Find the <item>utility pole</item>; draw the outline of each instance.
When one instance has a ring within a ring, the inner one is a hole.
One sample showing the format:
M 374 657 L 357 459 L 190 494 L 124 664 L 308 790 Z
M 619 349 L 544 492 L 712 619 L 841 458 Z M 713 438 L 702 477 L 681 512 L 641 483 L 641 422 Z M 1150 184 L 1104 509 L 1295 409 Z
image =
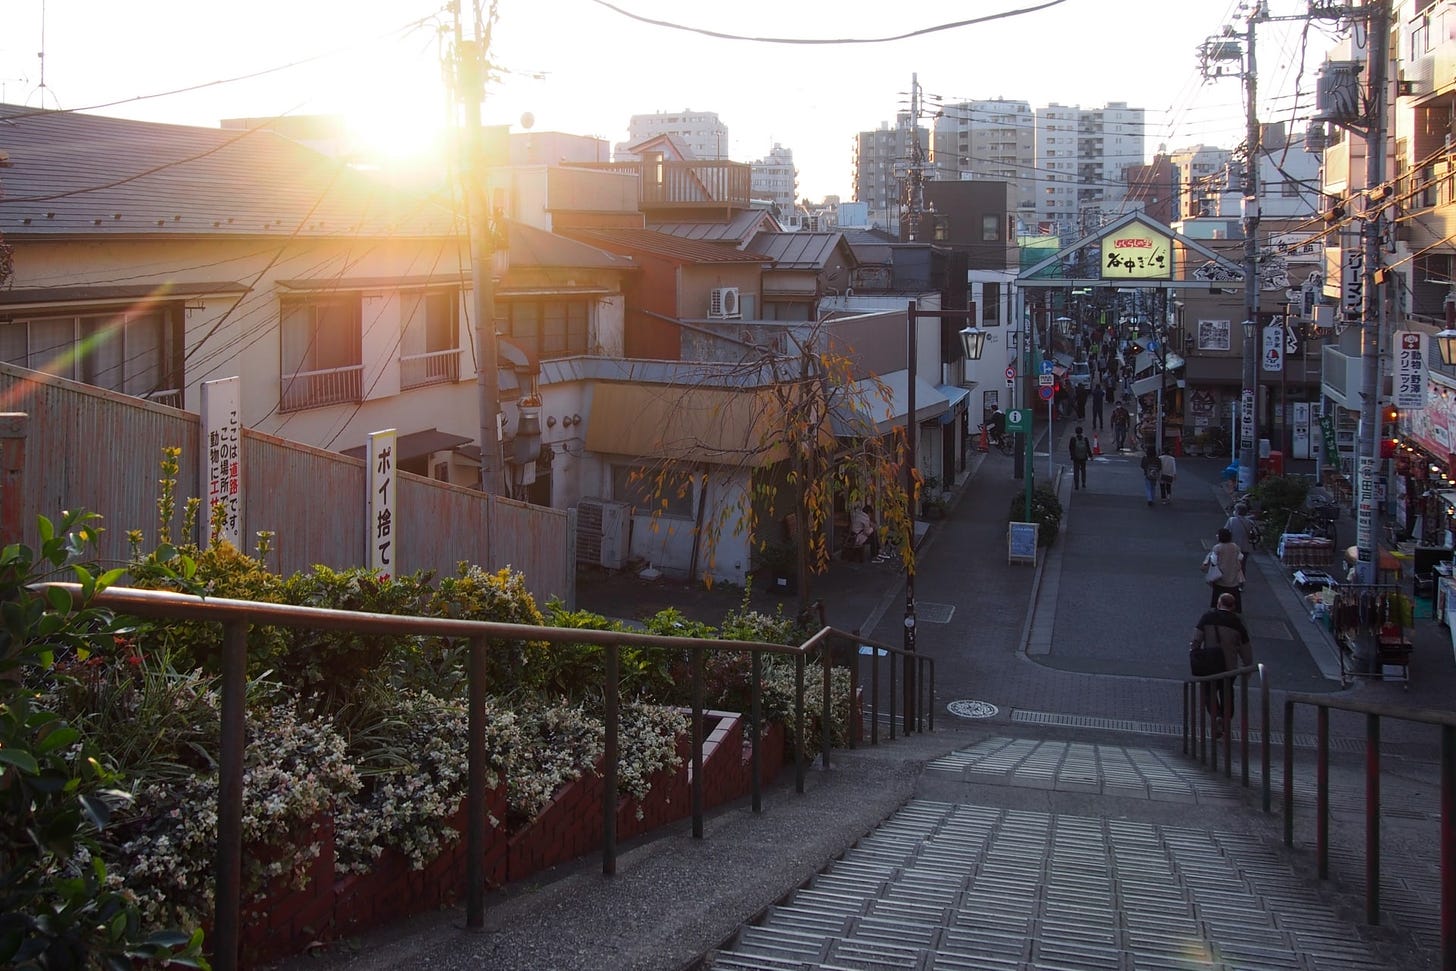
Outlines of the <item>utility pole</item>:
M 1246 58 L 1243 75 L 1246 101 L 1246 152 L 1243 205 L 1245 320 L 1243 324 L 1242 365 L 1243 385 L 1240 402 L 1239 488 L 1245 492 L 1253 488 L 1257 481 L 1257 460 L 1258 358 L 1257 338 L 1259 303 L 1258 229 L 1260 221 L 1259 155 L 1261 144 L 1261 131 L 1257 115 L 1256 25 L 1265 13 L 1262 0 L 1256 0 L 1247 20 L 1244 49 Z
M 496 226 L 486 183 L 487 154 L 481 118 L 491 31 L 496 12 L 494 0 L 490 0 L 489 12 L 483 12 L 481 0 L 472 0 L 474 37 L 465 40 L 460 17 L 460 0 L 453 4 L 455 37 L 454 52 L 456 97 L 464 120 L 464 156 L 460 161 L 470 227 L 473 305 L 475 319 L 481 455 L 481 491 L 490 494 L 503 493 L 499 390 L 492 273 Z
M 1365 585 L 1377 582 L 1382 513 L 1375 494 L 1380 460 L 1382 359 L 1390 340 L 1387 326 L 1382 249 L 1385 226 L 1384 212 L 1387 111 L 1387 73 L 1390 0 L 1374 0 L 1363 7 L 1368 18 L 1368 116 L 1366 120 L 1366 216 L 1361 229 L 1364 248 L 1362 334 L 1362 379 L 1360 431 L 1357 453 L 1357 581 Z
M 924 208 L 924 169 L 925 159 L 919 142 L 920 92 L 917 73 L 912 73 L 912 83 L 910 95 L 910 123 L 911 154 L 907 180 L 906 216 L 908 226 L 905 237 L 908 242 L 918 241 L 921 216 Z

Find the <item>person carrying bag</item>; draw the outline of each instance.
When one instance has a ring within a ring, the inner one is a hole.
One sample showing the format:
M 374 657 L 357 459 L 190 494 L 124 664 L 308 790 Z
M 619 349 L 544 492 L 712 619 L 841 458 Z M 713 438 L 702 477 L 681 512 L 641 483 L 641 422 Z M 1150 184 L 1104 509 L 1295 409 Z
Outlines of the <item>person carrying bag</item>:
M 1210 608 L 1216 608 L 1221 594 L 1232 594 L 1235 612 L 1242 612 L 1241 589 L 1244 582 L 1241 551 L 1233 541 L 1230 530 L 1226 527 L 1219 529 L 1217 536 L 1218 541 L 1199 565 L 1211 589 Z

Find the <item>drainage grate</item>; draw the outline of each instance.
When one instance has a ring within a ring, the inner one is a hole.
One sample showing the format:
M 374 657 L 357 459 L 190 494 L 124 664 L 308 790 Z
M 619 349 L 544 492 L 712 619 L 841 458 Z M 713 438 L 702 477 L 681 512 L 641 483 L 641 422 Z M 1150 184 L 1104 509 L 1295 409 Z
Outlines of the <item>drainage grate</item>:
M 1183 733 L 1180 725 L 1045 712 L 1029 711 L 1017 709 L 1012 712 L 1010 721 L 1022 723 L 1172 737 L 1179 737 Z M 1329 742 L 1331 751 L 1357 754 L 1364 752 L 1364 743 L 1359 739 L 1332 737 Z M 1309 733 L 1295 733 L 1295 745 L 1300 748 L 1313 749 L 1317 747 L 1317 736 Z M 1283 745 L 1283 733 L 1273 732 L 1270 737 L 1273 745 Z M 1251 741 L 1259 741 L 1260 733 L 1252 728 L 1249 735 Z
M 955 610 L 955 605 L 929 602 L 916 602 L 916 615 L 918 620 L 929 623 L 944 624 L 950 622 Z

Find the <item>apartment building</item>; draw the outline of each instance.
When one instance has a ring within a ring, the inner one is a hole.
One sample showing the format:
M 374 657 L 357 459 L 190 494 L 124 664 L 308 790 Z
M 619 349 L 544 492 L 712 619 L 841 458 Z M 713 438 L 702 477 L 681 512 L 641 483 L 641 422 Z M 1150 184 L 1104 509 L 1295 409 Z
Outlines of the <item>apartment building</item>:
M 910 169 L 917 156 L 929 170 L 929 130 L 913 121 L 910 112 L 899 112 L 892 127 L 889 122 L 882 122 L 878 129 L 860 132 L 855 136 L 853 165 L 854 179 L 854 200 L 868 205 L 870 224 L 894 233 L 898 232 L 900 206 L 905 200 L 905 187 Z
M 1144 162 L 1144 109 L 1129 107 L 1125 102 L 1109 102 L 1103 107 L 1087 109 L 1053 103 L 1035 110 L 1036 183 L 1034 211 L 1036 222 L 1050 225 L 1054 233 L 1065 236 L 1084 235 L 1119 213 L 1127 192 L 1124 170 Z
M 727 159 L 729 152 L 729 134 L 727 126 L 720 120 L 716 112 L 695 112 L 685 108 L 682 112 L 664 112 L 632 115 L 628 126 L 629 136 L 627 141 L 614 145 L 614 159 L 618 161 L 640 161 L 631 149 L 643 142 L 661 136 L 672 136 L 688 150 L 693 158 L 704 160 Z
M 993 100 L 974 100 L 945 105 L 935 116 L 931 156 L 934 180 L 941 181 L 987 180 L 1004 182 L 1011 186 L 1013 204 L 1018 213 L 1029 219 L 1034 211 L 1036 179 L 1035 117 L 1029 102 L 997 98 Z

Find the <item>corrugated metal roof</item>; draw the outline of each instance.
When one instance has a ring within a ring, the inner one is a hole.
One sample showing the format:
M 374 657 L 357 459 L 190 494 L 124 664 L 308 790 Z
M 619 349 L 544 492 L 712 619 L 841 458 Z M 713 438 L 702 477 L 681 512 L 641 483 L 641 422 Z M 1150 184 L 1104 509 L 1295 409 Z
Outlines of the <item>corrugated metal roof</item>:
M 385 181 L 269 131 L 217 129 L 160 124 L 86 114 L 0 105 L 0 150 L 9 154 L 10 166 L 0 171 L 0 231 L 9 236 L 159 236 L 177 238 L 204 236 L 445 236 L 457 233 L 456 218 L 445 201 L 387 185 Z
M 682 238 L 712 242 L 727 242 L 742 247 L 756 234 L 777 226 L 768 212 L 760 210 L 748 210 L 739 213 L 727 222 L 669 222 L 653 224 L 648 228 Z
M 511 267 L 596 268 L 632 269 L 636 265 L 630 257 L 619 254 L 522 223 L 512 221 L 507 224 Z
M 750 244 L 751 249 L 765 254 L 774 260 L 776 268 L 790 269 L 817 270 L 823 268 L 843 239 L 842 233 L 797 232 L 793 233 L 765 232 L 754 236 Z
M 572 238 L 617 252 L 641 252 L 685 263 L 767 263 L 769 258 L 757 253 L 746 252 L 711 243 L 685 239 L 648 229 L 610 229 L 596 230 L 575 229 L 562 231 Z

